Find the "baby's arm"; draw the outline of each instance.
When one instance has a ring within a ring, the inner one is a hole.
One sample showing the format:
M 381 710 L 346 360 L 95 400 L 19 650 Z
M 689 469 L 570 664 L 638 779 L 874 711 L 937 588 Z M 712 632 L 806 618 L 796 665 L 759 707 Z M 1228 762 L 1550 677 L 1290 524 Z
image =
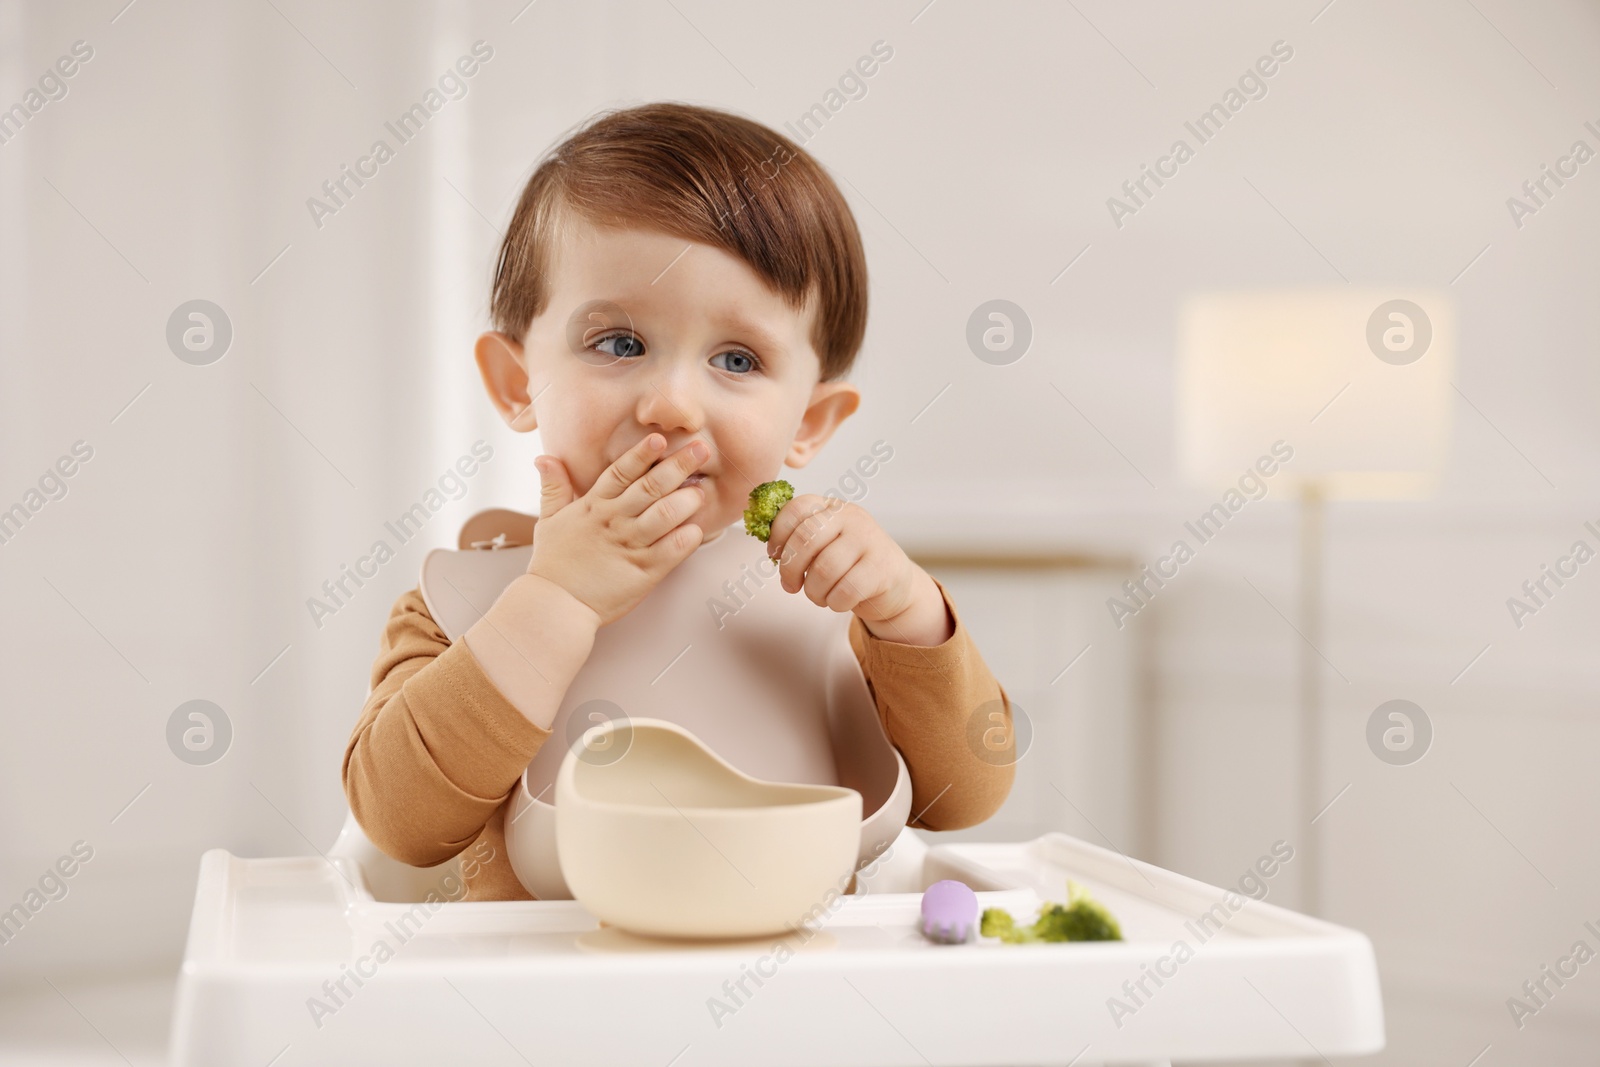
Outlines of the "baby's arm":
M 414 591 L 403 596 L 392 613 L 372 675 L 372 690 L 345 753 L 343 779 L 350 808 L 370 839 L 385 853 L 415 866 L 432 866 L 458 854 L 476 838 L 545 741 L 567 690 L 591 652 L 598 628 L 627 614 L 679 563 L 704 542 L 702 528 L 688 521 L 704 498 L 704 489 L 683 483 L 708 455 L 707 445 L 696 440 L 657 461 L 667 439 L 653 432 L 610 465 L 580 498 L 561 460 L 540 456 L 541 503 L 528 570 L 509 584 L 491 608 L 451 645 Z
M 413 866 L 433 866 L 468 847 L 512 790 L 529 762 L 550 736 L 549 728 L 569 685 L 593 648 L 593 613 L 575 609 L 572 599 L 534 575 L 516 578 L 483 617 L 452 645 L 431 617 L 417 589 L 401 595 L 392 610 L 372 672 L 372 688 L 346 749 L 342 773 L 348 804 L 368 837 L 385 853 Z
M 928 647 L 875 638 L 858 615 L 850 620 L 849 639 L 863 670 L 888 737 L 906 759 L 914 794 L 908 825 L 931 830 L 955 830 L 979 824 L 997 812 L 1010 791 L 1015 777 L 1011 706 L 1006 694 L 982 658 L 942 584 L 934 580 L 949 611 L 954 632 L 944 643 Z M 973 749 L 974 742 L 984 749 L 984 759 Z M 983 743 L 1002 738 L 1004 747 Z

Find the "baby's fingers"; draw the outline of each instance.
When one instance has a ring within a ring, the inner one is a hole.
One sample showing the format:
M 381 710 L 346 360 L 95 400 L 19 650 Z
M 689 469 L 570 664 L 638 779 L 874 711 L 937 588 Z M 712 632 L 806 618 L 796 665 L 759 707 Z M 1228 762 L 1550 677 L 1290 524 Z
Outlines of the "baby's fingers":
M 622 455 L 603 471 L 589 492 L 598 498 L 613 499 L 618 497 L 655 462 L 666 442 L 660 433 L 652 433 Z
M 650 501 L 663 498 L 682 487 L 685 480 L 705 459 L 709 452 L 709 446 L 696 439 L 664 459 L 636 482 L 636 496 L 642 495 L 643 499 L 631 502 L 630 511 L 634 506 L 642 509 L 648 506 Z
M 808 598 L 816 604 L 841 613 L 852 609 L 865 595 L 859 584 L 862 579 L 870 578 L 869 568 L 864 564 L 866 557 L 865 545 L 851 538 L 836 537 L 815 557 L 807 567 L 803 581 L 803 588 Z
M 540 518 L 548 518 L 571 502 L 574 497 L 572 487 L 563 463 L 553 456 L 540 456 L 534 460 L 536 469 L 540 475 Z
M 658 566 L 665 572 L 673 569 L 704 543 L 703 528 L 694 523 L 684 523 L 673 528 L 649 546 L 649 551 Z
M 640 514 L 635 523 L 635 533 L 636 543 L 652 546 L 691 516 L 695 514 L 705 499 L 705 491 L 699 486 L 683 486 L 657 500 Z M 697 537 L 695 545 L 700 543 Z
M 787 549 L 789 540 L 799 526 L 812 515 L 829 511 L 841 507 L 845 501 L 836 497 L 826 497 L 816 494 L 800 494 L 784 504 L 772 522 L 766 546 L 769 559 L 782 560 Z
M 782 587 L 789 592 L 798 591 L 821 553 L 845 534 L 845 525 L 834 508 L 825 505 L 810 513 L 789 534 L 778 558 L 778 569 Z

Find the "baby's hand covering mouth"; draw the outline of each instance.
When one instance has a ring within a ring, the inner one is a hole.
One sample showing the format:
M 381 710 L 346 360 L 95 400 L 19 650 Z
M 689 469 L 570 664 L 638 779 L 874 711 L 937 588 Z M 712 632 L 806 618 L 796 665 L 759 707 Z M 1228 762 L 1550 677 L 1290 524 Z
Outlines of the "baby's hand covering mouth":
M 743 514 L 746 531 L 765 543 L 770 537 L 772 523 L 780 510 L 794 495 L 794 488 L 789 482 L 780 479 L 759 484 L 750 492 L 749 505 Z

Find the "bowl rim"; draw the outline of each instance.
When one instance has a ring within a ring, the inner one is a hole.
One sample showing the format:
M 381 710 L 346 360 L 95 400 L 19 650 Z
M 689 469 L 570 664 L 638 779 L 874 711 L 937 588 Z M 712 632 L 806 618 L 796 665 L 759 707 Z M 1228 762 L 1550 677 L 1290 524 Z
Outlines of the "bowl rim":
M 740 813 L 781 812 L 847 802 L 852 795 L 864 808 L 864 800 L 859 791 L 847 786 L 797 782 L 779 782 L 754 777 L 733 766 L 686 728 L 669 720 L 645 717 L 627 719 L 627 727 L 676 734 L 686 739 L 706 756 L 737 778 L 757 786 L 800 790 L 820 794 L 811 799 L 785 803 L 748 806 L 703 805 L 679 806 L 668 801 L 665 805 L 583 798 L 582 805 L 612 813 L 642 815 L 658 814 L 675 816 L 688 813 L 736 818 Z M 553 785 L 558 793 L 563 780 L 576 792 L 576 746 L 565 754 Z M 615 724 L 608 722 L 589 727 L 582 736 L 593 730 L 615 729 Z M 526 772 L 518 782 L 520 791 L 526 796 Z M 541 803 L 540 798 L 528 797 L 532 803 Z M 546 804 L 557 812 L 561 805 Z
M 690 814 L 728 818 L 736 818 L 748 814 L 780 812 L 796 812 L 802 809 L 849 801 L 849 794 L 860 795 L 855 790 L 841 786 L 820 786 L 816 788 L 844 790 L 842 794 L 793 803 L 747 806 L 683 806 L 644 804 L 584 799 L 583 805 L 593 810 L 642 816 L 659 815 L 664 818 Z M 561 805 L 552 805 L 558 812 Z

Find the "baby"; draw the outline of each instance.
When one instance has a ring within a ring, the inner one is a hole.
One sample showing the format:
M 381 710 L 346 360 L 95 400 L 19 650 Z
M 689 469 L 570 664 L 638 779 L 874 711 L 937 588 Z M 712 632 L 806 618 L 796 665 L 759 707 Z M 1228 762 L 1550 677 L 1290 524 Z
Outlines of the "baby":
M 447 638 L 416 588 L 398 598 L 382 637 L 370 693 L 345 752 L 342 775 L 351 811 L 380 850 L 410 865 L 435 866 L 475 845 L 466 900 L 532 899 L 504 855 L 505 813 L 520 776 L 550 737 L 563 701 L 606 626 L 626 616 L 690 555 L 721 538 L 745 538 L 740 518 L 754 486 L 806 466 L 859 404 L 860 390 L 845 379 L 866 332 L 866 262 L 853 215 L 832 179 L 794 142 L 751 120 L 707 108 L 660 102 L 604 114 L 563 141 L 529 178 L 500 249 L 491 302 L 495 329 L 479 337 L 474 354 L 491 402 L 513 430 L 542 433 L 540 514 L 524 520 L 511 544 L 533 545 L 528 566 L 456 641 Z M 980 757 L 970 739 L 979 734 L 990 749 L 1012 747 L 1010 703 L 968 635 L 946 592 L 858 504 L 801 492 L 779 511 L 766 546 L 786 594 L 801 593 L 819 609 L 852 613 L 848 635 L 888 738 L 903 755 L 912 781 L 911 825 L 942 831 L 976 825 L 998 810 L 1013 782 L 1012 760 Z

